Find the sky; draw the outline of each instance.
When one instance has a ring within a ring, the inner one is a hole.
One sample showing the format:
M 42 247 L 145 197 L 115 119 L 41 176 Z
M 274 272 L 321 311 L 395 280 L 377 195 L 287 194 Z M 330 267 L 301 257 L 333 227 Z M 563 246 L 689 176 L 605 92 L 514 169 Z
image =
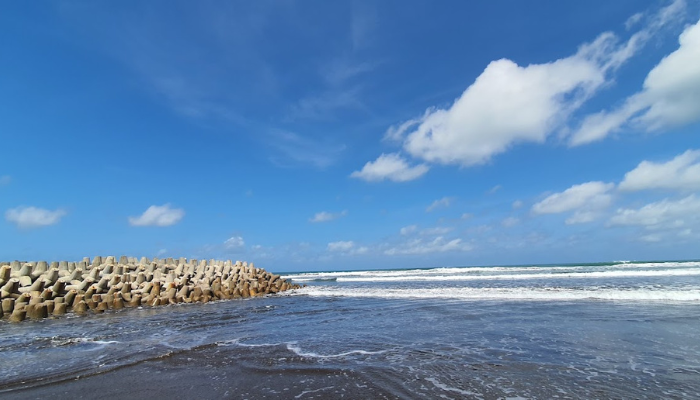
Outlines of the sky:
M 484 2 L 404 0 L 368 1 L 58 1 L 6 2 L 0 21 L 0 260 L 76 260 L 97 255 L 206 258 L 245 260 L 272 271 L 303 271 L 700 258 L 700 4 L 697 0 L 548 2 L 492 1 Z

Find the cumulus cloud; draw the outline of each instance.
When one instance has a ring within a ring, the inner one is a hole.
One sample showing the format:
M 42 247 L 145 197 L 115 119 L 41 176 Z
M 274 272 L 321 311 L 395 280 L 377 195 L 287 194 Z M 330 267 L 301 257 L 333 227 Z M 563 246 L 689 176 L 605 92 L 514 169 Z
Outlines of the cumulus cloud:
M 651 203 L 637 209 L 625 208 L 618 209 L 614 216 L 610 220 L 610 225 L 615 226 L 640 226 L 649 229 L 667 229 L 671 228 L 678 229 L 693 225 L 700 223 L 700 199 L 694 195 L 691 195 L 679 200 L 675 200 L 665 199 L 658 202 Z
M 367 162 L 361 170 L 354 172 L 349 176 L 371 182 L 377 182 L 387 180 L 398 182 L 410 181 L 419 178 L 429 171 L 429 167 L 424 164 L 410 166 L 406 160 L 396 153 L 382 154 L 373 162 Z
M 615 72 L 642 48 L 657 31 L 667 24 L 678 19 L 684 8 L 684 0 L 675 0 L 672 4 L 646 19 L 641 28 L 623 42 L 612 32 L 602 33 L 591 42 L 581 45 L 573 55 L 541 64 L 519 65 L 507 58 L 491 61 L 475 80 L 448 108 L 430 108 L 421 116 L 389 127 L 384 139 L 400 143 L 406 153 L 424 162 L 447 165 L 470 166 L 487 163 L 495 156 L 520 143 L 544 143 L 553 133 L 566 131 L 572 113 L 612 80 Z M 422 165 L 421 175 L 427 171 L 427 165 Z
M 533 205 L 532 212 L 536 214 L 555 214 L 574 211 L 576 212 L 564 222 L 568 224 L 584 223 L 593 221 L 599 212 L 610 205 L 612 201 L 612 197 L 611 192 L 615 184 L 595 181 L 572 186 L 562 192 L 553 194 L 541 201 Z
M 224 242 L 224 248 L 229 251 L 237 251 L 241 250 L 245 247 L 245 243 L 244 239 L 240 236 L 232 236 Z
M 183 209 L 171 208 L 170 204 L 165 204 L 161 206 L 152 205 L 144 213 L 137 217 L 129 217 L 128 219 L 130 226 L 157 226 L 161 227 L 170 226 L 176 224 L 184 217 L 185 213 Z
M 27 207 L 23 206 L 6 210 L 5 217 L 7 221 L 13 223 L 20 228 L 33 228 L 57 224 L 66 213 L 65 211 L 60 209 L 54 210 L 50 210 L 31 206 Z
M 657 163 L 649 161 L 643 161 L 633 170 L 627 173 L 624 179 L 619 185 L 619 190 L 634 191 L 656 189 L 666 189 L 686 191 L 700 190 L 700 150 L 689 150 L 684 153 L 665 163 Z
M 605 110 L 586 117 L 579 128 L 572 135 L 570 141 L 571 145 L 579 145 L 601 140 L 611 134 L 627 128 L 649 132 L 658 131 L 687 124 L 700 120 L 700 68 L 696 68 L 700 63 L 700 20 L 694 25 L 688 27 L 679 37 L 679 48 L 667 56 L 648 73 L 641 91 L 629 97 L 619 108 L 609 111 Z
M 432 203 L 426 208 L 426 212 L 431 212 L 439 208 L 445 208 L 449 207 L 452 203 L 454 199 L 451 197 L 443 197 L 443 198 L 436 200 Z
M 309 219 L 310 222 L 315 223 L 327 222 L 332 221 L 347 215 L 347 209 L 339 213 L 332 213 L 323 211 L 323 212 L 316 213 L 313 217 Z
M 446 240 L 442 235 L 431 240 L 425 240 L 421 238 L 416 238 L 398 246 L 392 247 L 383 252 L 387 255 L 414 255 L 434 253 L 439 253 L 453 251 L 468 251 L 472 250 L 472 246 L 459 239 Z

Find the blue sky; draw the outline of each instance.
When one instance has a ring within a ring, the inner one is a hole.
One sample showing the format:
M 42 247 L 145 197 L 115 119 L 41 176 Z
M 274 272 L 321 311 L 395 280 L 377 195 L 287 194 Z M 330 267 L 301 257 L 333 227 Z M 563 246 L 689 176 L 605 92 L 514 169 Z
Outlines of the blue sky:
M 16 2 L 5 4 L 0 20 L 0 212 L 0 259 L 77 259 L 92 255 L 177 256 L 249 260 L 270 270 L 285 271 L 700 258 L 700 5 L 697 1 L 475 2 L 388 1 L 292 1 L 286 2 L 88 1 Z

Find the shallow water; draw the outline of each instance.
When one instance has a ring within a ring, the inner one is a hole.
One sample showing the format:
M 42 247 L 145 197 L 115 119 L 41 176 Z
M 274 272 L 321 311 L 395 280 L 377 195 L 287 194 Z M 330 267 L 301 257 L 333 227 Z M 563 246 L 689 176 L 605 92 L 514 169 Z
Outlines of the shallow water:
M 0 397 L 17 398 L 94 398 L 97 389 L 101 396 L 120 397 L 148 396 L 262 398 L 700 398 L 700 262 L 671 263 L 459 268 L 423 270 L 293 274 L 287 276 L 310 287 L 283 296 L 202 304 L 124 310 L 85 317 L 73 317 L 18 324 L 0 323 Z

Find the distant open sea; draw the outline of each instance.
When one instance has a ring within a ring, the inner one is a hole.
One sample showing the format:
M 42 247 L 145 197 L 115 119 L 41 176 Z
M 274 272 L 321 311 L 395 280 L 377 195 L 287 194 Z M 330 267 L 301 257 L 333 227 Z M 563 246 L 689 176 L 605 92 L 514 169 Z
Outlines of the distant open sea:
M 14 323 L 0 322 L 0 398 L 122 398 L 371 399 L 376 398 L 515 399 L 700 398 L 700 261 L 682 262 L 623 262 L 571 265 L 534 265 L 367 271 L 293 273 L 284 276 L 308 287 L 280 296 L 233 301 L 122 310 L 96 315 Z

